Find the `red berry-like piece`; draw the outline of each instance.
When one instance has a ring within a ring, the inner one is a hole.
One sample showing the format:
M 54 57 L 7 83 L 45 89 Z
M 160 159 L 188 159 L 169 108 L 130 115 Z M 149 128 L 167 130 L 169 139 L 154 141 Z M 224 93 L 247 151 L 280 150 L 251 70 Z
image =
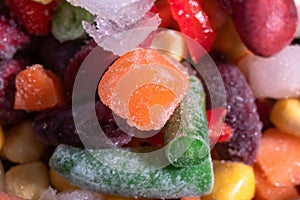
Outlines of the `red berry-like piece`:
M 64 75 L 64 88 L 67 96 L 70 97 L 72 94 L 73 87 L 78 71 L 79 70 L 81 65 L 84 60 L 88 55 L 97 45 L 93 40 L 91 40 L 76 53 L 74 57 L 70 60 L 68 65 L 66 68 Z
M 297 15 L 297 11 L 294 0 L 261 0 L 257 1 L 249 0 L 220 0 L 220 1 L 231 15 L 235 25 L 236 29 L 247 48 L 257 55 L 268 57 L 273 55 L 279 52 L 291 42 L 294 37 L 298 20 Z
M 18 62 L 14 60 L 4 60 L 0 62 L 0 122 L 1 126 L 4 126 L 5 128 L 17 123 L 22 120 L 25 116 L 25 112 L 21 111 L 14 110 L 13 107 L 15 95 L 16 88 L 15 85 L 15 78 L 20 71 L 25 67 Z
M 261 124 L 255 103 L 255 99 L 252 93 L 251 89 L 239 68 L 234 64 L 222 58 L 215 60 L 215 61 L 221 74 L 224 84 L 226 92 L 227 108 L 227 112 L 225 122 L 227 124 L 233 129 L 234 133 L 231 139 L 227 142 L 221 143 L 217 143 L 215 147 L 216 150 L 222 159 L 243 162 L 246 164 L 252 164 L 256 157 L 260 141 L 262 124 Z
M 210 51 L 214 41 L 216 35 L 211 25 L 211 23 L 207 15 L 203 10 L 200 2 L 196 0 L 168 0 L 173 18 L 176 20 L 180 28 L 181 32 L 185 34 L 193 39 L 203 47 L 206 51 Z M 200 56 L 198 55 L 191 49 L 190 50 L 193 57 L 194 55 L 196 60 Z
M 56 1 L 52 1 L 51 3 L 45 5 L 40 3 L 29 0 L 6 0 L 6 4 L 7 4 L 11 11 L 13 16 L 24 26 L 29 33 L 36 35 L 46 35 L 50 32 L 51 26 L 51 22 L 56 6 Z
M 8 59 L 12 58 L 16 51 L 22 47 L 30 41 L 29 37 L 23 33 L 23 31 L 18 28 L 17 24 L 13 20 L 1 15 L 0 18 L 0 58 L 3 59 Z
M 217 142 L 218 143 L 226 142 L 230 140 L 233 135 L 233 129 L 227 124 L 223 122 L 223 118 L 225 117 L 226 113 L 226 108 L 220 108 L 222 107 L 211 110 L 207 110 L 206 112 L 208 121 L 209 137 L 211 145 L 212 145 Z

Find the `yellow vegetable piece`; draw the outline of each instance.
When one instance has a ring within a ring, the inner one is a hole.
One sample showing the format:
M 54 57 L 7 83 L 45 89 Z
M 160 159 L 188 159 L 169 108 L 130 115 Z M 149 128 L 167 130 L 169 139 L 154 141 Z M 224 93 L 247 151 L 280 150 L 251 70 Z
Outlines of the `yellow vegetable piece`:
M 171 56 L 177 60 L 179 61 L 183 58 L 187 57 L 187 46 L 185 42 L 184 37 L 182 37 L 181 33 L 178 32 L 173 30 L 164 30 L 156 34 L 151 44 L 151 48 L 157 48 L 162 54 L 166 54 Z
M 4 132 L 1 126 L 0 127 L 0 150 L 2 149 L 4 142 L 4 137 L 5 139 L 4 135 Z
M 50 3 L 54 0 L 31 0 L 45 5 Z
M 74 190 L 79 189 L 78 187 L 73 185 L 61 176 L 55 171 L 52 169 L 50 169 L 49 174 L 50 182 L 53 187 L 60 192 L 71 190 Z
M 48 170 L 45 164 L 41 162 L 32 162 L 34 163 L 22 164 L 13 167 L 9 169 L 5 175 L 5 185 L 7 193 L 13 195 L 26 199 L 34 200 L 38 200 L 43 190 L 47 189 L 49 186 Z
M 275 104 L 271 112 L 270 119 L 271 122 L 280 130 L 286 133 L 290 134 L 294 136 L 300 137 L 300 100 L 291 98 L 292 99 L 286 99 L 278 100 Z
M 9 130 L 7 131 L 5 141 L 3 145 L 2 152 L 4 156 L 4 157 L 13 162 L 18 163 L 25 163 L 39 160 L 42 156 L 46 148 L 46 145 L 41 141 L 36 138 L 33 129 L 32 121 L 25 121 L 13 127 Z
M 238 162 L 234 162 L 214 161 L 213 166 L 214 164 L 214 171 L 215 177 L 213 190 L 209 195 L 201 197 L 201 200 L 242 200 L 250 200 L 253 198 L 255 191 L 255 178 L 254 171 L 252 167 Z

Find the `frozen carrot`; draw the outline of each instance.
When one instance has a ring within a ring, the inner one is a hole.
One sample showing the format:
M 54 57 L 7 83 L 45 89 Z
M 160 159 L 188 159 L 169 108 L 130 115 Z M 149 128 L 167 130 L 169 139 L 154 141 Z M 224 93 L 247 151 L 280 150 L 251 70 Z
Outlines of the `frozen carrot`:
M 64 104 L 64 98 L 62 86 L 60 78 L 50 70 L 46 70 L 40 65 L 36 64 L 24 70 L 17 75 L 16 80 L 16 90 L 14 106 L 15 109 L 30 111 L 38 111 L 54 107 L 58 105 Z
M 297 198 L 298 194 L 297 190 L 293 184 L 288 185 L 284 186 L 278 186 L 274 185 L 267 180 L 266 176 L 256 167 L 254 167 L 255 178 L 256 180 L 255 196 L 255 200 L 283 200 Z
M 264 132 L 261 141 L 256 163 L 257 165 L 262 171 L 266 176 L 270 183 L 277 186 L 290 186 L 291 184 L 295 185 L 300 183 L 300 139 L 282 132 L 274 128 L 270 128 Z
M 156 51 L 151 49 L 136 49 L 123 55 L 110 66 L 108 70 L 103 76 L 98 86 L 98 93 L 102 102 L 112 109 L 116 114 L 125 119 L 127 119 L 128 124 L 142 130 L 157 130 L 162 128 L 173 112 L 182 98 L 189 88 L 189 81 L 187 77 L 172 64 Z

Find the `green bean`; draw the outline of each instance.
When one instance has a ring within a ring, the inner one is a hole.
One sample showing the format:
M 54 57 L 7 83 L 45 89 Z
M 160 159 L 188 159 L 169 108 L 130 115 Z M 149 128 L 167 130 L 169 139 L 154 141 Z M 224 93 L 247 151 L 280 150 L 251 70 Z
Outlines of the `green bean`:
M 201 164 L 206 159 L 208 154 L 210 154 L 210 150 L 208 134 L 208 125 L 206 116 L 205 101 L 205 94 L 201 82 L 194 76 L 190 76 L 190 89 L 184 98 L 180 106 L 176 109 L 174 113 L 170 119 L 167 123 L 164 129 L 165 141 L 168 144 L 166 148 L 166 155 L 170 162 L 172 164 L 177 167 L 193 166 Z
M 84 189 L 93 191 L 125 196 L 130 197 L 161 198 L 178 198 L 184 196 L 195 196 L 204 195 L 210 193 L 213 183 L 212 164 L 210 156 L 207 156 L 200 165 L 182 168 L 178 168 L 171 165 L 163 168 L 155 169 L 155 165 L 153 166 L 141 158 L 145 155 L 119 149 L 108 149 L 84 150 L 64 145 L 59 145 L 50 159 L 50 166 L 70 182 Z

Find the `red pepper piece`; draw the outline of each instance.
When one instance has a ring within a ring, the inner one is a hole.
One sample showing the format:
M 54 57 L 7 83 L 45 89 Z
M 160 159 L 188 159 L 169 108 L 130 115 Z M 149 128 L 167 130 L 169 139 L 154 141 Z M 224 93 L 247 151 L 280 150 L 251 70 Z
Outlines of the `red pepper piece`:
M 211 23 L 207 15 L 203 10 L 202 6 L 200 2 L 196 0 L 168 0 L 173 18 L 175 19 L 178 24 L 181 31 L 183 33 L 190 37 L 198 43 L 208 52 L 209 52 L 213 44 L 216 34 L 211 25 Z M 203 53 L 201 55 L 197 55 L 195 51 L 194 53 L 192 48 L 190 52 L 195 62 Z
M 225 117 L 226 113 L 226 109 L 224 108 L 217 108 L 215 109 L 206 111 L 207 115 L 208 122 L 209 136 L 211 143 L 216 143 L 214 142 L 220 143 L 229 141 L 230 139 L 233 135 L 233 129 L 227 124 L 221 120 Z M 219 127 L 219 126 L 221 125 L 221 131 Z

